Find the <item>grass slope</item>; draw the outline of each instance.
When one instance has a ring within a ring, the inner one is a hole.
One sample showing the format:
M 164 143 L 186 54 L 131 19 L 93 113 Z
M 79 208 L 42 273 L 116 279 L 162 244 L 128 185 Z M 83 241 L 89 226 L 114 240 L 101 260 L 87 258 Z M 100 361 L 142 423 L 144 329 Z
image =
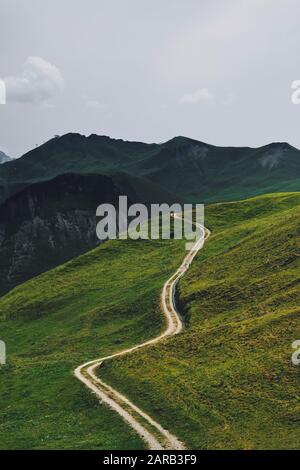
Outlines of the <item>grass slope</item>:
M 163 327 L 163 320 L 159 308 L 159 294 L 162 284 L 176 268 L 184 254 L 183 242 L 178 241 L 112 241 L 64 265 L 23 284 L 0 299 L 0 338 L 7 343 L 8 364 L 0 368 L 0 449 L 136 449 L 143 448 L 144 444 L 115 413 L 100 405 L 88 390 L 72 376 L 74 368 L 85 361 L 99 357 L 138 343 L 157 334 Z
M 206 224 L 214 231 L 203 251 L 195 259 L 190 270 L 180 283 L 179 302 L 188 327 L 183 334 L 168 340 L 162 345 L 107 364 L 103 371 L 106 379 L 128 394 L 134 401 L 193 448 L 297 448 L 299 441 L 299 369 L 291 364 L 291 342 L 300 338 L 299 313 L 299 230 L 300 194 L 283 194 L 261 197 L 237 203 L 216 204 L 207 208 Z M 16 288 L 0 300 L 0 338 L 6 341 L 8 350 L 8 365 L 0 368 L 0 447 L 4 449 L 14 448 L 139 449 L 144 445 L 119 417 L 103 406 L 72 376 L 73 369 L 84 361 L 116 351 L 155 335 L 164 327 L 159 307 L 159 294 L 164 281 L 177 267 L 184 254 L 182 241 L 112 241 L 97 249 Z
M 184 313 L 188 327 L 184 333 L 167 341 L 163 345 L 112 361 L 104 369 L 102 377 L 124 392 L 162 424 L 186 442 L 190 448 L 267 449 L 278 448 L 295 449 L 299 447 L 300 435 L 299 368 L 291 364 L 292 342 L 300 338 L 300 296 L 299 292 L 300 252 L 300 193 L 264 196 L 236 203 L 217 204 L 207 208 L 206 224 L 212 231 L 211 237 L 179 285 L 179 304 Z

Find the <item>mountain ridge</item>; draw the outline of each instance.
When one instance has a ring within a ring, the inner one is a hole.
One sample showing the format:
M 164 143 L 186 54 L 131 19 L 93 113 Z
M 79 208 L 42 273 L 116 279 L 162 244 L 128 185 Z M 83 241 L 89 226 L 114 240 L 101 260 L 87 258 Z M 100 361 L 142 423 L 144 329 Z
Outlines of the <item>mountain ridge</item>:
M 99 195 L 105 186 L 106 178 L 110 178 L 110 197 L 107 202 L 115 202 L 115 187 L 119 188 L 118 195 L 129 195 L 129 202 L 154 203 L 206 203 L 239 200 L 265 193 L 300 190 L 300 151 L 284 142 L 273 143 L 256 149 L 248 147 L 218 147 L 181 136 L 177 136 L 162 144 L 149 144 L 141 142 L 133 142 L 92 134 L 87 137 L 74 133 L 69 133 L 60 137 L 56 137 L 18 159 L 0 166 L 0 258 L 3 269 L 0 278 L 0 293 L 52 267 L 96 246 L 95 238 L 78 237 L 78 233 L 87 234 L 95 224 L 95 209 L 103 200 Z M 69 180 L 68 194 L 72 193 L 73 201 L 84 212 L 79 216 L 73 204 L 71 209 L 66 206 L 69 196 L 63 192 L 60 198 L 50 189 L 58 184 L 58 195 L 65 177 Z M 36 205 L 42 201 L 43 213 L 37 216 L 34 211 L 30 213 L 21 200 L 27 201 L 28 191 L 40 195 Z M 50 240 L 61 240 L 60 256 L 54 256 Z M 69 224 L 73 229 L 71 237 L 75 237 L 72 243 L 73 249 L 68 251 L 67 242 L 70 236 L 68 229 Z M 58 213 L 65 222 L 61 226 L 63 241 L 57 231 Z M 82 180 L 86 195 L 77 193 Z M 24 209 L 24 214 L 17 219 L 14 214 L 20 214 Z M 43 190 L 48 200 L 42 198 Z M 88 181 L 93 181 L 90 188 Z
M 175 137 L 161 144 L 130 141 L 92 134 L 87 137 L 77 133 L 69 133 L 62 136 L 54 138 L 6 165 L 0 167 L 0 203 L 21 189 L 32 183 L 47 180 L 65 173 L 90 174 L 94 173 L 101 174 L 127 173 L 132 176 L 145 179 L 162 187 L 189 202 L 215 202 L 241 199 L 269 192 L 300 190 L 300 151 L 286 142 L 274 142 L 257 148 L 247 147 L 221 147 L 180 136 Z

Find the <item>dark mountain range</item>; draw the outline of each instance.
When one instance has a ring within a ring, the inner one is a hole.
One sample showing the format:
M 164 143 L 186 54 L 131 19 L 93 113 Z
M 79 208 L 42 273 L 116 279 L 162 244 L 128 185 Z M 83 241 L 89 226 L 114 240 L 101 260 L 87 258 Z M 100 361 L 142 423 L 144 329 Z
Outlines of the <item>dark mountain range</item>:
M 258 148 L 217 147 L 183 137 L 177 137 L 163 144 L 149 144 L 112 139 L 108 137 L 93 135 L 87 137 L 77 134 L 69 134 L 53 139 L 26 154 L 22 157 L 0 166 L 0 294 L 16 285 L 94 247 L 99 243 L 95 235 L 96 219 L 95 215 L 96 207 L 103 202 L 115 203 L 118 195 L 128 195 L 130 202 L 200 202 L 235 200 L 267 192 L 300 190 L 300 151 L 285 143 L 275 143 Z
M 300 190 L 300 151 L 286 143 L 274 143 L 258 148 L 240 147 L 218 147 L 184 137 L 177 137 L 163 144 L 149 144 L 112 139 L 105 136 L 92 135 L 87 137 L 77 134 L 67 134 L 61 137 L 55 138 L 26 154 L 19 159 L 0 167 L 0 202 L 32 183 L 48 180 L 65 173 L 113 174 L 117 172 L 123 172 L 137 177 L 141 177 L 157 184 L 175 195 L 175 197 L 195 202 L 234 200 L 269 192 Z
M 170 195 L 153 184 L 125 175 L 120 174 L 115 176 L 66 174 L 45 182 L 33 184 L 14 195 L 0 206 L 0 295 L 14 286 L 97 246 L 100 242 L 96 236 L 96 209 L 99 204 L 106 202 L 117 205 L 119 195 L 128 195 L 128 203 L 142 202 L 148 205 L 152 202 L 158 202 L 162 200 L 172 202 Z

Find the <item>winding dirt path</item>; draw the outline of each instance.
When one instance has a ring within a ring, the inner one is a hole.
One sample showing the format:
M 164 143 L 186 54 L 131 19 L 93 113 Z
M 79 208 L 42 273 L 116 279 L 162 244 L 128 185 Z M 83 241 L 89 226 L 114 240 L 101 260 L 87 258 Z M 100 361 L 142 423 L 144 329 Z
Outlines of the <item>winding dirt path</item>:
M 199 250 L 204 246 L 205 239 L 211 234 L 206 228 L 198 224 L 196 225 L 202 230 L 202 236 L 194 245 L 191 251 L 186 255 L 178 269 L 164 284 L 161 296 L 162 309 L 166 319 L 167 327 L 165 331 L 159 336 L 135 346 L 109 356 L 104 357 L 88 362 L 77 367 L 74 372 L 75 377 L 85 384 L 98 398 L 121 416 L 140 436 L 151 450 L 181 450 L 185 449 L 184 444 L 152 418 L 133 403 L 125 396 L 107 384 L 96 376 L 96 370 L 100 368 L 103 363 L 114 358 L 128 354 L 138 350 L 158 343 L 168 337 L 180 333 L 183 328 L 183 324 L 179 314 L 176 309 L 175 300 L 175 290 L 177 282 L 185 273 Z M 181 218 L 175 214 L 174 217 Z

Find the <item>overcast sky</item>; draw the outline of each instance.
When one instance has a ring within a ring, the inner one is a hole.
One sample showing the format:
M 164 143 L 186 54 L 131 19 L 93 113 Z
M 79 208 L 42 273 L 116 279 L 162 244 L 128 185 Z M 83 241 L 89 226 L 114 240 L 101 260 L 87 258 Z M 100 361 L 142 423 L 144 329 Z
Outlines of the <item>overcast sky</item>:
M 291 83 L 300 77 L 300 0 L 41 0 L 0 0 L 0 77 L 6 83 L 7 105 L 0 105 L 0 148 L 15 157 L 58 134 L 74 131 L 88 135 L 94 133 L 130 140 L 161 142 L 177 135 L 184 135 L 217 145 L 242 145 L 257 146 L 274 141 L 286 141 L 300 148 L 300 107 L 291 103 Z

